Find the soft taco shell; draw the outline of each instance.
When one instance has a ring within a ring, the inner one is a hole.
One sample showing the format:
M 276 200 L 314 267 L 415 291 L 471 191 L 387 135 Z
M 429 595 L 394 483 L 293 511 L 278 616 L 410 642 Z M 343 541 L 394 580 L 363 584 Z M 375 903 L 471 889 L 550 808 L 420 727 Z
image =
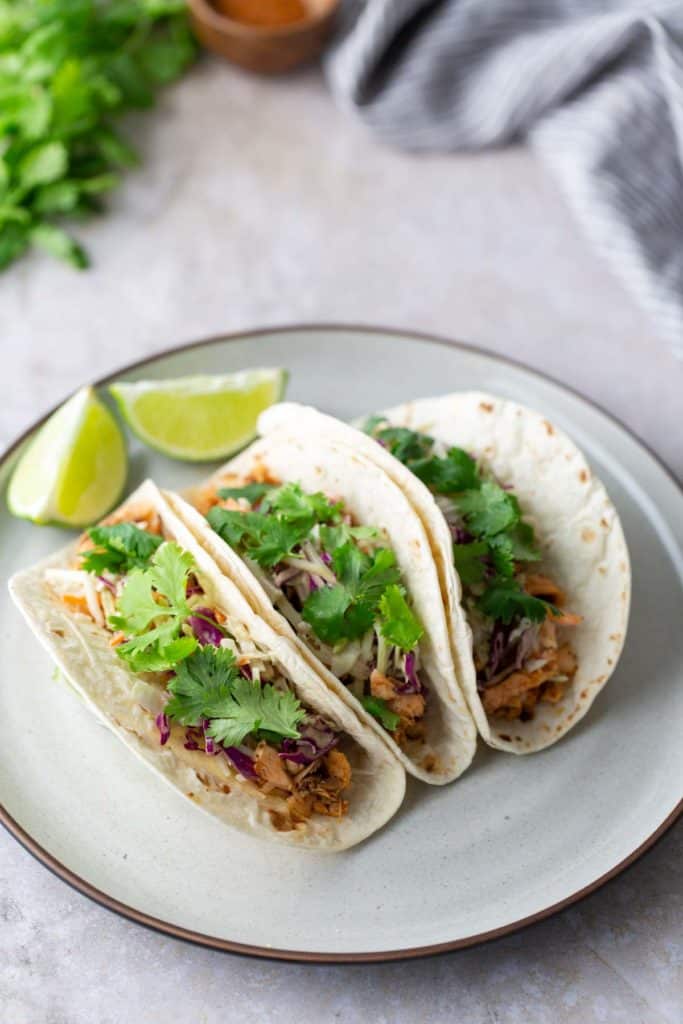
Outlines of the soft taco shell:
M 258 441 L 222 468 L 208 481 L 210 487 L 228 476 L 248 477 L 255 468 L 281 482 L 296 481 L 307 491 L 321 491 L 342 499 L 357 524 L 372 524 L 386 531 L 417 615 L 426 631 L 420 649 L 429 692 L 426 716 L 427 735 L 417 759 L 411 759 L 296 634 L 285 618 L 275 609 L 259 581 L 230 547 L 210 528 L 204 517 L 176 496 L 166 494 L 170 505 L 182 516 L 223 571 L 240 586 L 254 608 L 274 629 L 294 642 L 304 658 L 373 733 L 381 738 L 414 776 L 432 784 L 444 784 L 457 778 L 470 764 L 476 747 L 476 730 L 456 679 L 446 618 L 429 539 L 405 494 L 365 455 L 314 434 L 308 438 L 277 433 Z M 187 492 L 185 498 L 199 503 L 207 487 L 207 482 Z
M 344 731 L 353 742 L 345 750 L 353 768 L 349 813 L 338 819 L 315 814 L 300 828 L 278 832 L 268 811 L 282 810 L 282 798 L 264 794 L 238 776 L 226 758 L 212 758 L 212 770 L 221 774 L 208 785 L 201 779 L 206 767 L 206 754 L 184 750 L 182 732 L 173 729 L 168 743 L 161 747 L 154 717 L 163 707 L 158 689 L 132 672 L 110 646 L 108 634 L 87 616 L 72 614 L 45 581 L 45 569 L 72 567 L 77 544 L 71 545 L 35 566 L 12 577 L 9 584 L 12 597 L 41 643 L 88 706 L 122 741 L 172 786 L 220 821 L 255 836 L 321 852 L 337 852 L 360 842 L 390 819 L 401 804 L 405 788 L 405 772 L 376 738 L 320 680 L 290 641 L 277 633 L 255 613 L 231 580 L 223 577 L 186 525 L 175 515 L 154 484 L 147 480 L 125 503 L 157 510 L 165 531 L 194 556 L 200 581 L 210 603 L 224 612 L 228 620 L 240 620 L 253 640 L 271 654 L 280 671 L 289 679 L 302 702 Z
M 519 754 L 538 751 L 557 741 L 584 716 L 616 667 L 624 643 L 630 606 L 631 571 L 628 551 L 619 517 L 606 491 L 573 441 L 540 414 L 516 403 L 479 392 L 461 392 L 437 398 L 417 400 L 382 412 L 388 423 L 426 433 L 448 446 L 458 446 L 484 460 L 500 483 L 512 486 L 526 517 L 533 523 L 544 556 L 539 568 L 555 579 L 565 592 L 567 607 L 584 618 L 580 626 L 572 631 L 571 645 L 578 659 L 578 669 L 562 700 L 556 704 L 538 703 L 531 722 L 487 718 L 477 691 L 471 632 L 461 605 L 462 588 L 452 561 L 452 538 L 444 518 L 428 488 L 378 443 L 355 428 L 311 408 L 290 403 L 276 405 L 260 416 L 259 429 L 266 435 L 288 432 L 326 435 L 373 460 L 408 495 L 429 536 L 451 631 L 453 655 L 459 680 L 482 738 L 493 747 Z

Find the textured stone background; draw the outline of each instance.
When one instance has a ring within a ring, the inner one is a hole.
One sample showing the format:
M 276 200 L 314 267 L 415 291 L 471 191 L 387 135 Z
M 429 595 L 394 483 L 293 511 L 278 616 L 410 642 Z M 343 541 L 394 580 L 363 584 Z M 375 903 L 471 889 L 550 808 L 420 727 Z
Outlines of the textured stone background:
M 679 473 L 683 473 L 680 419 L 683 366 L 656 338 L 650 326 L 580 238 L 553 182 L 524 150 L 513 150 L 477 156 L 415 157 L 382 149 L 343 113 L 335 110 L 315 72 L 264 83 L 207 60 L 178 87 L 166 94 L 158 113 L 130 125 L 144 153 L 143 164 L 114 198 L 108 216 L 81 229 L 95 264 L 82 276 L 36 256 L 0 279 L 0 346 L 6 376 L 0 407 L 0 443 L 6 443 L 35 417 L 83 381 L 167 346 L 221 331 L 298 321 L 341 320 L 432 330 L 506 353 L 569 383 L 619 416 Z M 683 1021 L 683 831 L 679 828 L 627 874 L 574 908 L 527 931 L 480 949 L 410 964 L 361 967 L 311 967 L 250 961 L 195 948 L 146 931 L 100 909 L 56 880 L 4 833 L 0 833 L 0 1018 L 10 1024 L 151 1024 L 166 1019 L 200 1024 L 257 1022 L 431 1024 L 565 1024 L 601 1022 L 656 1024 Z

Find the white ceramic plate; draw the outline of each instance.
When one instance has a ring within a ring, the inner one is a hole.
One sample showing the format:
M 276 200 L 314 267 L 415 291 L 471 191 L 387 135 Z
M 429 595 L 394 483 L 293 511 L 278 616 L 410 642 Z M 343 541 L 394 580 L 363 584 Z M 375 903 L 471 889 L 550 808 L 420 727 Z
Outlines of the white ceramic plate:
M 357 328 L 305 327 L 218 339 L 172 352 L 125 371 L 126 379 L 228 371 L 257 365 L 283 365 L 291 369 L 290 397 L 348 418 L 413 397 L 475 387 L 508 396 L 539 409 L 573 435 L 607 485 L 622 518 L 633 561 L 633 605 L 627 645 L 617 672 L 586 718 L 554 748 L 525 759 L 481 749 L 471 769 L 456 784 L 439 789 L 410 783 L 404 807 L 389 825 L 360 847 L 339 856 L 318 856 L 263 844 L 218 825 L 148 771 L 62 684 L 52 681 L 52 667 L 3 591 L 0 602 L 0 800 L 3 823 L 47 866 L 86 894 L 141 923 L 218 948 L 291 959 L 350 960 L 399 958 L 470 945 L 541 918 L 596 888 L 640 855 L 680 814 L 683 762 L 680 728 L 683 717 L 683 494 L 661 465 L 619 425 L 584 400 L 532 372 L 487 354 L 429 338 Z M 0 510 L 0 559 L 4 578 L 65 542 L 64 532 L 15 521 Z M 133 443 L 131 488 L 148 474 L 164 485 L 181 486 L 206 474 L 206 468 L 172 462 Z M 5 458 L 0 481 L 5 482 L 20 443 Z

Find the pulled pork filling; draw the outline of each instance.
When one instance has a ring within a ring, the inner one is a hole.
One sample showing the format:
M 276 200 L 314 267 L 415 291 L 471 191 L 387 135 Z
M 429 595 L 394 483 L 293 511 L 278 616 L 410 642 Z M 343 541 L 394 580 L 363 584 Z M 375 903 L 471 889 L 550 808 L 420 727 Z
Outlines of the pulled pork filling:
M 465 604 L 470 610 L 470 621 L 473 627 L 477 686 L 487 715 L 510 719 L 531 720 L 538 701 L 556 703 L 562 698 L 577 669 L 577 661 L 563 629 L 579 625 L 580 617 L 564 611 L 565 596 L 549 578 L 538 574 L 520 573 L 518 579 L 526 594 L 548 601 L 560 614 L 549 610 L 541 624 L 522 617 L 504 625 L 500 620 L 481 619 L 476 610 L 476 594 L 466 593 Z
M 424 632 L 411 609 L 394 556 L 382 531 L 371 526 L 355 524 L 341 501 L 321 493 L 307 493 L 296 483 L 281 484 L 262 463 L 257 463 L 248 476 L 227 475 L 205 487 L 195 500 L 196 507 L 206 516 L 211 527 L 244 559 L 274 604 L 305 643 L 404 749 L 424 741 L 427 688 L 421 680 L 419 642 Z
M 524 519 L 519 503 L 511 489 L 498 482 L 484 464 L 459 447 L 447 448 L 426 434 L 390 425 L 381 416 L 370 418 L 363 428 L 422 480 L 435 497 L 449 527 L 453 544 L 453 559 L 463 587 L 463 605 L 473 633 L 473 652 L 477 676 L 477 686 L 486 714 L 500 718 L 530 720 L 539 701 L 554 703 L 562 698 L 578 667 L 569 639 L 571 631 L 582 619 L 565 608 L 565 593 L 549 576 L 533 571 L 541 556 L 535 544 L 533 526 Z
M 164 535 L 159 515 L 152 509 L 132 507 L 119 511 L 81 537 L 73 568 L 46 570 L 46 581 L 71 612 L 87 616 L 110 634 L 109 642 L 144 682 L 159 691 L 152 711 L 162 746 L 169 743 L 176 755 L 189 761 L 205 787 L 229 792 L 222 757 L 237 772 L 241 782 L 282 799 L 284 809 L 270 812 L 275 827 L 282 831 L 302 826 L 313 814 L 342 818 L 349 809 L 345 795 L 353 779 L 350 762 L 339 746 L 344 737 L 326 718 L 304 707 L 270 656 L 254 642 L 241 622 L 229 620 L 209 599 L 196 572 L 193 557 Z M 206 760 L 198 766 L 197 755 Z

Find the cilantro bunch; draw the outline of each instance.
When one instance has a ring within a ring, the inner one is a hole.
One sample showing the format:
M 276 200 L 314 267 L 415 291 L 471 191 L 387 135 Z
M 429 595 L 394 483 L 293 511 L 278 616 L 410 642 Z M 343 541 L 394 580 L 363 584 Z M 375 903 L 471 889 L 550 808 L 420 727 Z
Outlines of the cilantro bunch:
M 535 544 L 533 527 L 524 520 L 517 498 L 494 481 L 483 476 L 473 458 L 459 447 L 450 448 L 443 458 L 434 454 L 435 439 L 403 427 L 387 427 L 381 417 L 372 417 L 365 425 L 364 430 L 375 438 L 427 485 L 432 492 L 448 498 L 462 526 L 455 528 L 454 563 L 464 587 L 480 586 L 484 588 L 477 600 L 478 606 L 485 615 L 506 625 L 517 619 L 526 618 L 534 622 L 543 622 L 549 611 L 556 612 L 551 603 L 525 593 L 516 577 L 520 563 L 536 561 L 541 556 Z
M 185 726 L 198 726 L 208 719 L 207 734 L 227 747 L 239 746 L 249 734 L 278 743 L 285 738 L 298 739 L 300 734 L 297 726 L 307 714 L 297 698 L 291 691 L 283 691 L 270 684 L 263 685 L 257 680 L 248 679 L 240 674 L 233 652 L 226 648 L 203 646 L 177 665 L 175 677 L 168 683 L 168 690 L 172 695 L 164 710 L 167 716 Z
M 329 501 L 323 493 L 305 493 L 297 483 L 289 483 L 279 487 L 264 484 L 222 489 L 218 496 L 225 498 L 244 497 L 257 504 L 257 510 L 243 512 L 214 506 L 206 516 L 212 528 L 231 546 L 237 548 L 264 568 L 272 569 L 286 558 L 296 556 L 302 543 L 312 539 L 327 556 L 337 581 L 313 591 L 302 605 L 301 616 L 324 643 L 335 645 L 364 636 L 379 618 L 381 634 L 389 641 L 407 652 L 415 647 L 425 632 L 407 603 L 393 552 L 386 547 L 377 547 L 370 552 L 364 551 L 357 542 L 373 538 L 377 531 L 368 527 L 351 527 L 343 521 L 343 505 Z
M 100 209 L 100 197 L 118 184 L 118 171 L 137 162 L 136 155 L 113 128 L 115 118 L 128 109 L 152 106 L 156 89 L 178 77 L 194 58 L 196 48 L 189 29 L 183 0 L 0 0 L 0 271 L 34 244 L 79 268 L 87 266 L 87 256 L 79 244 L 58 225 L 62 217 L 81 218 Z

